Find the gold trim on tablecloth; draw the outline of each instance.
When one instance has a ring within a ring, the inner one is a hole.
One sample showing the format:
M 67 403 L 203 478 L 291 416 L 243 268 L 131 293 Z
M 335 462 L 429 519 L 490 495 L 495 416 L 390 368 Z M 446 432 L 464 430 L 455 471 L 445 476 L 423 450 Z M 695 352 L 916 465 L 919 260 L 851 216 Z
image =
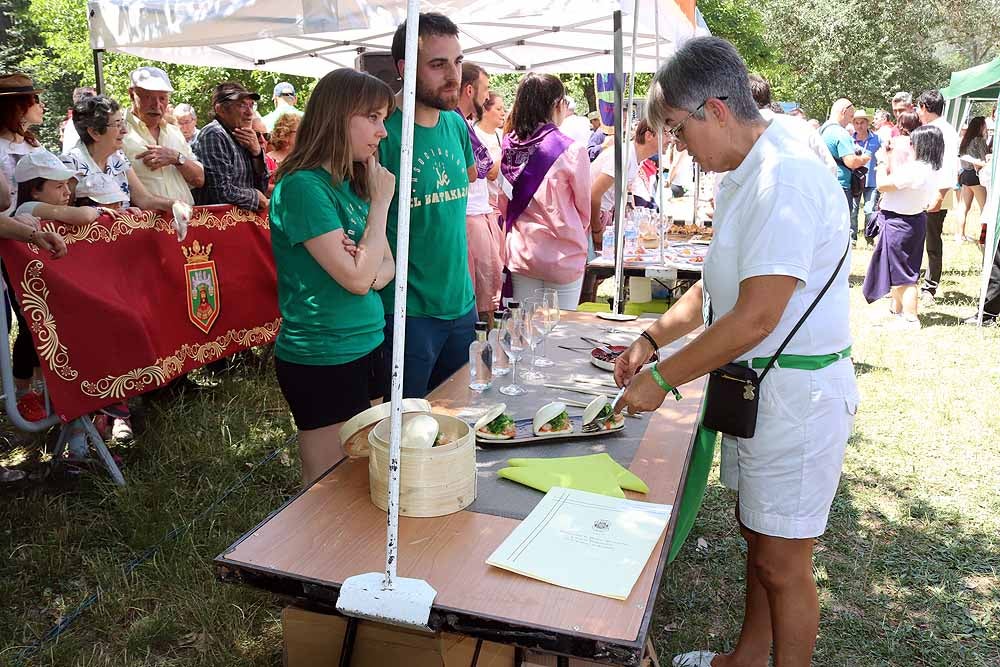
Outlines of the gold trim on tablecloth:
M 96 243 L 101 242 L 108 243 L 113 242 L 122 236 L 131 235 L 134 230 L 152 230 L 165 233 L 176 234 L 171 222 L 163 217 L 159 211 L 142 211 L 137 215 L 130 213 L 116 213 L 110 223 L 106 222 L 108 218 L 104 216 L 89 224 L 75 227 L 50 221 L 44 221 L 43 230 L 58 232 L 68 245 L 78 242 Z M 269 230 L 269 217 L 236 207 L 231 207 L 220 217 L 207 208 L 195 207 L 188 227 L 202 227 L 221 231 L 242 223 L 253 223 L 262 229 Z

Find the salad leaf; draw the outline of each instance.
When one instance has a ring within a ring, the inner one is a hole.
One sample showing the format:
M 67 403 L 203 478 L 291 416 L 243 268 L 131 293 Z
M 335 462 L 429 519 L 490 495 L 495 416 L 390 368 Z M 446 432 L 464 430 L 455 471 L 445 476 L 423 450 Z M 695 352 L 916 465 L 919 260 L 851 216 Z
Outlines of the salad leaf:
M 547 422 L 551 427 L 553 431 L 564 430 L 569 423 L 569 416 L 566 410 Z
M 607 419 L 611 417 L 613 413 L 613 409 L 611 404 L 607 403 L 601 410 L 595 418 L 595 421 L 602 421 Z
M 502 414 L 490 422 L 486 427 L 489 432 L 493 434 L 502 434 L 510 425 L 514 423 L 511 417 L 506 414 Z

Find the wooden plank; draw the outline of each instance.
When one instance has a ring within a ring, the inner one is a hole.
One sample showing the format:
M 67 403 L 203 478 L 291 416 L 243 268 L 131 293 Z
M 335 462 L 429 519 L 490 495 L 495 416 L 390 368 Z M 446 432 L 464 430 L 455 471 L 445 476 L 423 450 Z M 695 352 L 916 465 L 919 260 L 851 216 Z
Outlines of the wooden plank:
M 627 601 L 619 601 L 561 588 L 487 566 L 484 561 L 517 524 L 516 520 L 464 511 L 441 518 L 400 518 L 400 576 L 424 578 L 438 591 L 434 609 L 460 611 L 462 615 L 509 623 L 513 627 L 528 628 L 626 645 L 640 656 L 666 552 L 662 538 Z M 344 460 L 314 484 L 230 548 L 217 562 L 228 571 L 242 568 L 299 581 L 320 582 L 335 590 L 348 576 L 382 569 L 384 565 L 385 515 L 370 502 L 366 459 Z M 686 385 L 684 402 L 666 401 L 661 409 L 649 416 L 651 420 L 630 469 L 650 485 L 649 495 L 627 492 L 628 497 L 675 505 L 680 495 L 704 381 Z M 476 399 L 466 387 L 464 368 L 429 396 L 437 411 L 456 412 Z M 587 314 L 566 313 L 562 322 L 602 322 Z M 550 345 L 550 355 L 558 361 L 578 356 Z

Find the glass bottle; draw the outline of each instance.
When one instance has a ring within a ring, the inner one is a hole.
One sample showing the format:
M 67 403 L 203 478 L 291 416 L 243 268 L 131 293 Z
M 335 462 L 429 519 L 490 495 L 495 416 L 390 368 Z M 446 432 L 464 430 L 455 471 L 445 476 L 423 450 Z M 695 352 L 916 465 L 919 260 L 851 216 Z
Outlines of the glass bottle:
M 469 386 L 472 390 L 480 393 L 488 389 L 492 384 L 493 350 L 487 339 L 487 323 L 478 321 L 475 326 L 476 338 L 469 346 L 469 363 L 470 381 Z
M 488 334 L 488 340 L 493 350 L 493 375 L 498 377 L 509 374 L 510 370 L 509 358 L 507 356 L 500 343 L 499 336 L 504 311 L 498 310 L 494 312 L 493 327 Z

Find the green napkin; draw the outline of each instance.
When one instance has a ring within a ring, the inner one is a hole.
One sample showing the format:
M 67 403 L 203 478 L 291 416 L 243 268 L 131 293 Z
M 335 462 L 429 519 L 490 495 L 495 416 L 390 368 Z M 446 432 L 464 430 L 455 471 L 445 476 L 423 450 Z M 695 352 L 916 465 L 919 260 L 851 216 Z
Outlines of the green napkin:
M 517 458 L 508 460 L 509 467 L 498 471 L 499 476 L 526 485 L 544 492 L 555 486 L 587 491 L 609 496 L 624 498 L 623 488 L 647 494 L 649 488 L 641 479 L 619 464 L 606 453 L 585 456 L 554 458 Z

